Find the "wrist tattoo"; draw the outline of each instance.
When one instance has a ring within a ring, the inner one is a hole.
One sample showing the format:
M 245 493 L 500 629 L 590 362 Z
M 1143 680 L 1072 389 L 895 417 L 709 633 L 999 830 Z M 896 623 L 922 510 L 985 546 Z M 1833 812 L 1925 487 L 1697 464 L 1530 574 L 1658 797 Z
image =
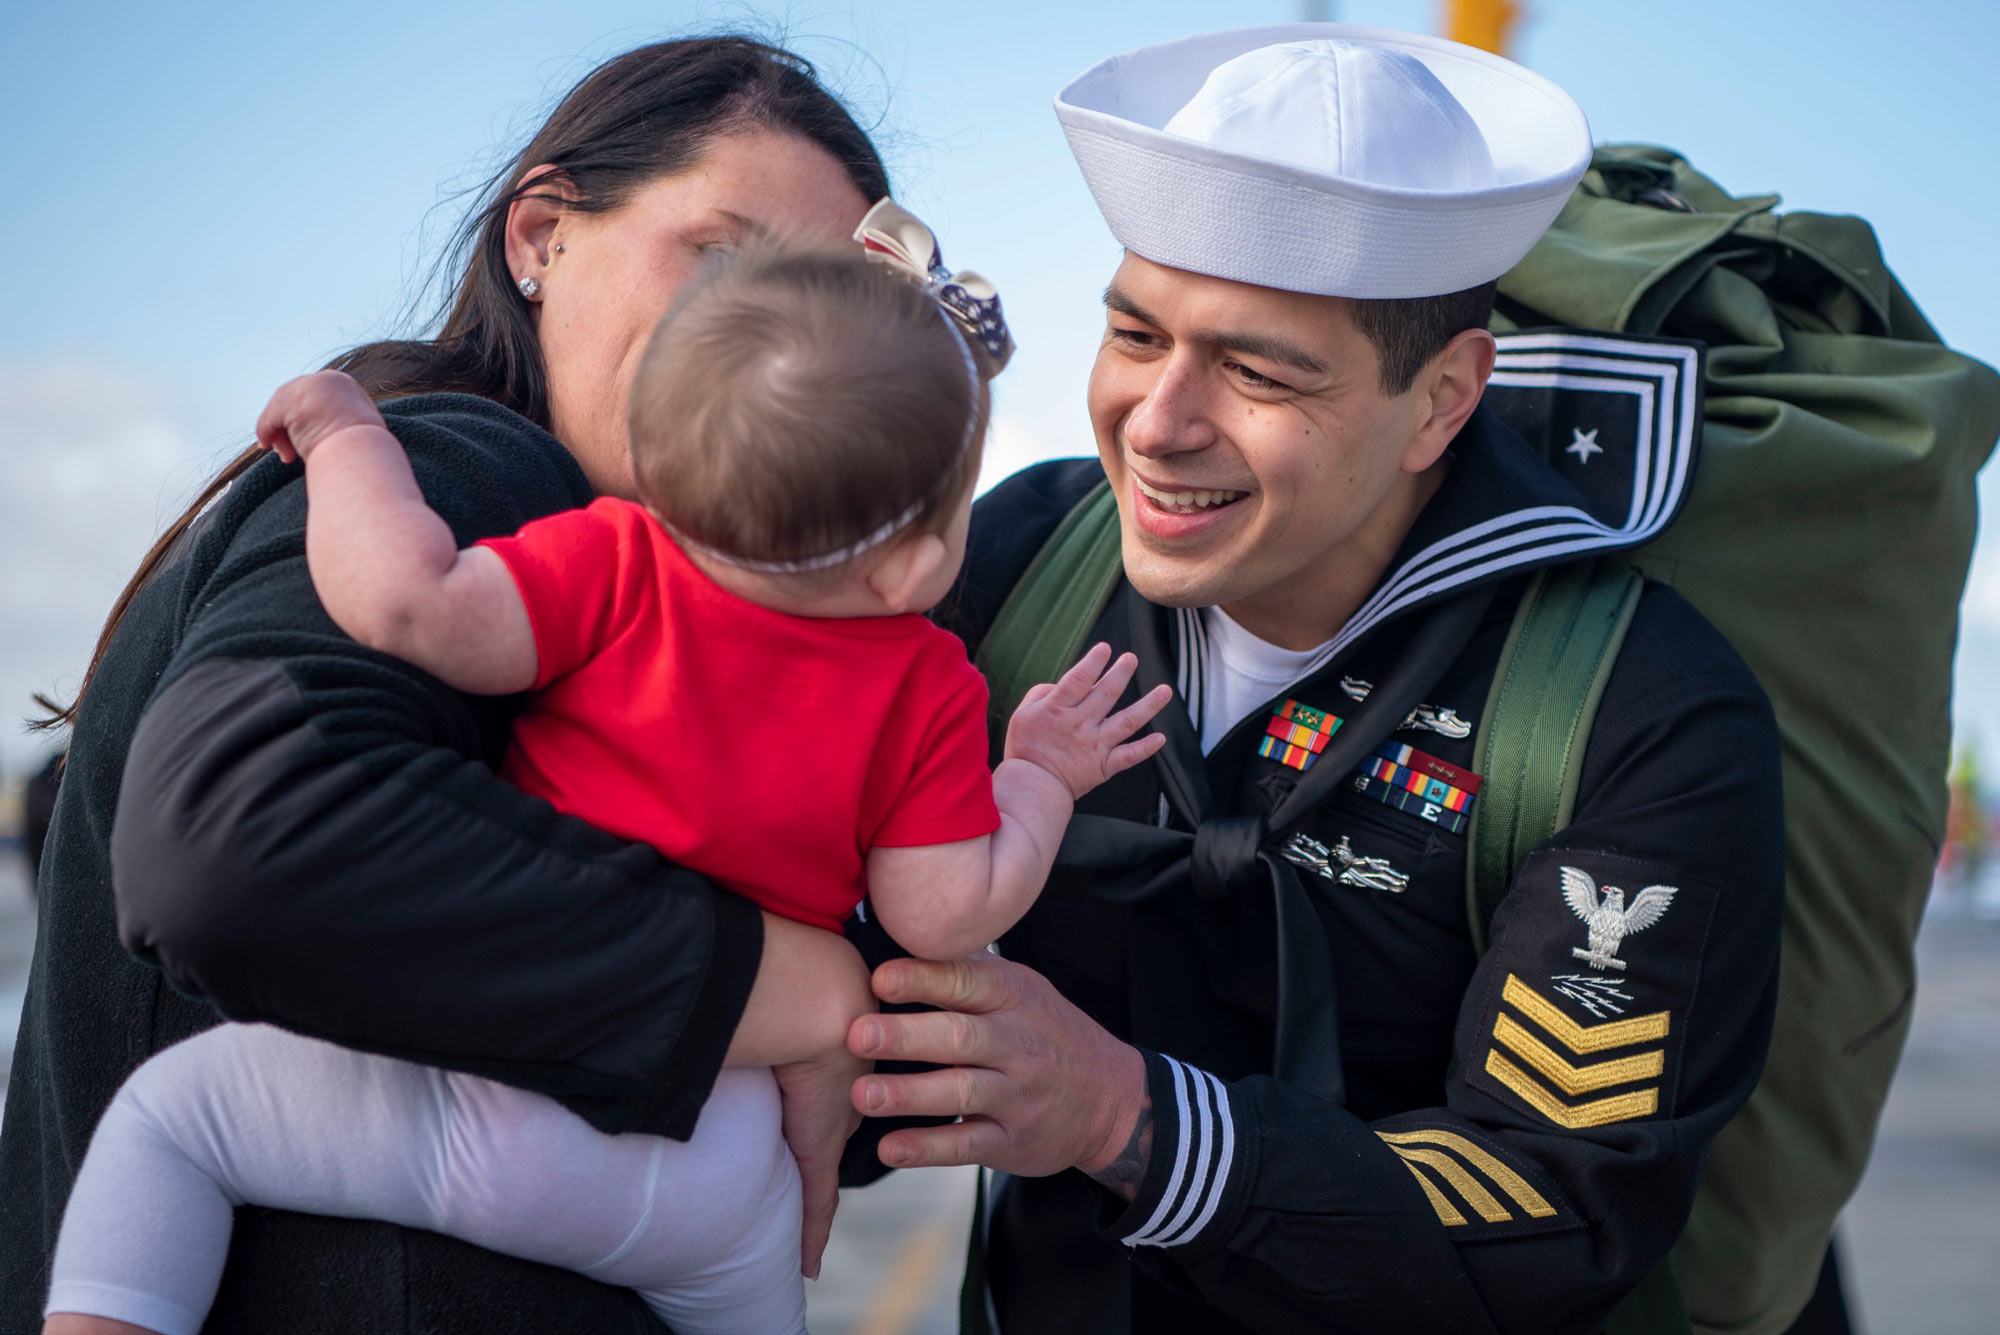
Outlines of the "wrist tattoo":
M 1111 1163 L 1090 1176 L 1129 1202 L 1135 1198 L 1149 1166 L 1154 1138 L 1154 1114 L 1149 1094 L 1141 1104 L 1131 1133 L 1125 1145 Z

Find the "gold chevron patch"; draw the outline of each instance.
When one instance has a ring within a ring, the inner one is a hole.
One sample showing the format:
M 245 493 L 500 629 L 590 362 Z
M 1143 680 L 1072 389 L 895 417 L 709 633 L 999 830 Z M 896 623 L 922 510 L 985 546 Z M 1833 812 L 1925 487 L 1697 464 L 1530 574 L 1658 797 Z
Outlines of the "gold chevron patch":
M 1659 1085 L 1577 1103 L 1565 1102 L 1558 1094 L 1571 1097 L 1662 1077 L 1665 1067 L 1665 1047 L 1658 1046 L 1601 1062 L 1575 1064 L 1544 1039 L 1543 1035 L 1571 1054 L 1584 1055 L 1666 1039 L 1670 1026 L 1669 1013 L 1664 1011 L 1592 1025 L 1578 1023 L 1512 973 L 1503 986 L 1502 999 L 1519 1011 L 1526 1024 L 1503 1011 L 1496 1015 L 1485 1071 L 1548 1120 L 1568 1129 L 1590 1128 L 1651 1115 L 1659 1108 Z
M 1510 973 L 1503 988 L 1503 1000 L 1514 1006 L 1574 1052 L 1585 1054 L 1665 1038 L 1669 1031 L 1669 1012 L 1660 1012 L 1592 1025 L 1583 1025 L 1571 1019 L 1551 1002 Z
M 1662 1075 L 1664 1068 L 1664 1051 L 1657 1048 L 1638 1054 L 1583 1066 L 1569 1064 L 1504 1012 L 1496 1018 L 1493 1036 L 1497 1042 L 1511 1049 L 1531 1067 L 1564 1094 L 1573 1096 Z
M 1520 1217 L 1539 1219 L 1554 1217 L 1558 1212 L 1521 1175 L 1465 1137 L 1441 1129 L 1376 1133 L 1404 1162 L 1423 1189 L 1441 1223 L 1448 1227 L 1466 1225 L 1470 1220 L 1458 1206 L 1460 1200 L 1486 1224 L 1514 1222 Z M 1456 1200 L 1440 1186 L 1438 1178 L 1456 1194 Z M 1513 1206 L 1501 1202 L 1503 1195 Z
M 1485 1069 L 1549 1120 L 1568 1129 L 1581 1129 L 1605 1125 L 1649 1115 L 1658 1109 L 1658 1088 L 1586 1102 L 1575 1106 L 1563 1104 L 1497 1051 L 1489 1051 Z

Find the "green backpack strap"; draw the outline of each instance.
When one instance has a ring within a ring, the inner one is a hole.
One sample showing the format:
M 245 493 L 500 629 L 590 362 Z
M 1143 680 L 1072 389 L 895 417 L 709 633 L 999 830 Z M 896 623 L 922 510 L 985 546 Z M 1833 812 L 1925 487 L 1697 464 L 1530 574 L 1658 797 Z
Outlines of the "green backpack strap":
M 1639 600 L 1642 577 L 1620 561 L 1587 561 L 1539 571 L 1525 590 L 1499 660 L 1480 723 L 1473 768 L 1484 777 L 1471 822 L 1467 868 L 1467 906 L 1475 949 L 1484 952 L 1492 918 L 1510 885 L 1514 871 L 1528 853 L 1570 823 L 1587 740 L 1609 676 Z
M 1056 680 L 1076 659 L 1122 576 L 1121 539 L 1115 498 L 1107 482 L 1100 482 L 1066 515 L 1017 582 L 978 647 L 973 660 L 988 682 L 990 699 L 988 721 L 991 755 L 996 764 L 1002 753 L 1008 721 L 1024 695 L 1036 685 Z M 987 1213 L 987 1173 L 980 1169 L 960 1303 L 960 1328 L 963 1335 L 987 1335 L 991 1328 L 985 1262 L 985 1228 Z
M 1614 558 L 1548 569 L 1534 576 L 1523 595 L 1499 661 L 1480 724 L 1473 769 L 1484 777 L 1471 824 L 1467 903 L 1475 948 L 1484 953 L 1495 911 L 1509 889 L 1515 869 L 1528 853 L 1567 825 L 1573 813 L 1587 741 L 1607 683 L 1640 598 L 1643 582 L 1635 570 Z M 1692 1326 L 1679 1277 L 1669 1256 L 1610 1314 L 1605 1335 L 1691 1335 Z
M 987 679 L 990 697 L 988 723 L 992 758 L 999 760 L 1009 719 L 1025 694 L 1036 685 L 1055 681 L 1076 659 L 1122 575 L 1120 533 L 1116 502 L 1107 482 L 1100 482 L 1065 516 L 1011 591 L 974 655 L 974 663 Z

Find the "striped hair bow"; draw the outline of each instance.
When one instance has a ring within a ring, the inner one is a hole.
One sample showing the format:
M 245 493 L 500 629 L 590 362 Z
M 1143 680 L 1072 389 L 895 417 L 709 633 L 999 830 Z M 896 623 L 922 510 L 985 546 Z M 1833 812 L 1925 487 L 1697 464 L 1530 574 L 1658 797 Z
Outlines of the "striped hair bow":
M 971 271 L 952 272 L 943 264 L 935 235 L 924 222 L 886 196 L 875 204 L 864 217 L 853 236 L 869 254 L 916 278 L 968 335 L 981 345 L 996 372 L 1007 364 L 1015 347 L 1003 316 L 997 291 L 986 279 Z

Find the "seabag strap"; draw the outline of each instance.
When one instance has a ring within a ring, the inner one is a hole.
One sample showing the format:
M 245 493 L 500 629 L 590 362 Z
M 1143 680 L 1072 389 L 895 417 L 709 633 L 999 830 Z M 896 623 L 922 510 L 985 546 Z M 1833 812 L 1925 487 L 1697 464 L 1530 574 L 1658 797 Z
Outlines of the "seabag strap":
M 1544 570 L 1533 577 L 1523 595 L 1499 661 L 1480 724 L 1473 769 L 1486 777 L 1471 824 L 1467 868 L 1468 913 L 1475 948 L 1484 953 L 1495 911 L 1509 889 L 1514 870 L 1528 853 L 1566 826 L 1572 818 L 1587 741 L 1606 686 L 1644 587 L 1640 575 L 1615 557 Z M 1610 1314 L 1606 1335 L 1689 1335 L 1692 1328 L 1683 1290 L 1671 1256 L 1666 1259 Z
M 1069 511 L 1012 590 L 974 654 L 974 663 L 987 679 L 990 696 L 988 725 L 992 760 L 999 761 L 1010 716 L 1031 687 L 1054 681 L 1075 661 L 1122 575 L 1117 507 L 1108 483 L 1101 482 Z
M 1483 953 L 1494 912 L 1506 894 L 1516 867 L 1527 854 L 1568 824 L 1573 811 L 1586 743 L 1606 684 L 1638 603 L 1643 580 L 1632 568 L 1613 558 L 1561 566 L 1536 573 L 1525 590 L 1499 660 L 1480 723 L 1473 767 L 1485 779 L 1471 822 L 1467 868 L 1468 912 L 1474 947 Z

